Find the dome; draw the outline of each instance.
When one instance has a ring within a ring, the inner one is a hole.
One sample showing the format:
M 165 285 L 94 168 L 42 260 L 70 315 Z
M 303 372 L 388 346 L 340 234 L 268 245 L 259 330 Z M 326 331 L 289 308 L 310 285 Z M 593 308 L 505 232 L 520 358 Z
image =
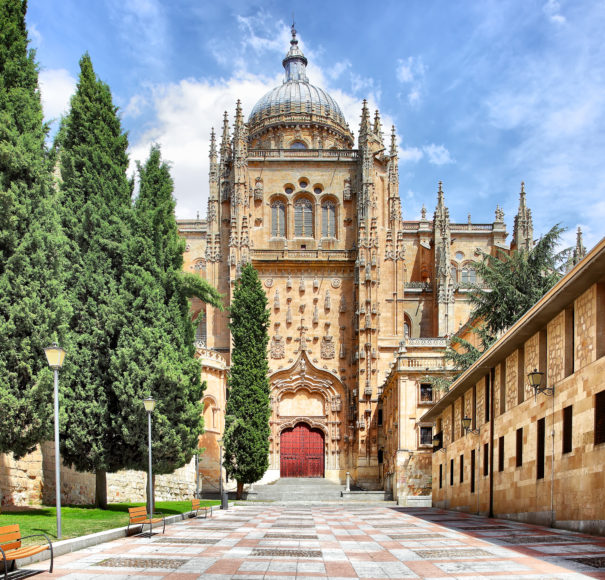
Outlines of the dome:
M 325 90 L 310 83 L 306 75 L 307 59 L 299 48 L 295 30 L 292 27 L 292 39 L 290 43 L 290 50 L 282 62 L 285 70 L 285 76 L 283 84 L 266 93 L 254 106 L 248 120 L 250 137 L 272 126 L 287 124 L 315 124 L 322 125 L 334 131 L 347 141 L 352 143 L 352 136 L 342 111 L 336 102 Z

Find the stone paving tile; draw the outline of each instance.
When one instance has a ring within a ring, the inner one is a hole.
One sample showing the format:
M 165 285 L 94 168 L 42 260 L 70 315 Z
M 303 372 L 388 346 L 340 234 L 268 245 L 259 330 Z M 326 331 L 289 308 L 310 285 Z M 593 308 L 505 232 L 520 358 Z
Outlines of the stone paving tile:
M 227 512 L 216 511 L 213 518 L 188 520 L 168 527 L 164 536 L 157 534 L 152 538 L 129 537 L 56 558 L 54 574 L 41 573 L 36 578 L 58 578 L 70 580 L 112 580 L 150 578 L 174 580 L 280 579 L 348 579 L 423 578 L 435 580 L 458 578 L 468 580 L 490 577 L 530 580 L 575 580 L 581 578 L 605 578 L 605 569 L 588 565 L 605 563 L 605 539 L 502 520 L 493 520 L 436 509 L 414 509 L 350 506 L 314 506 L 307 509 L 271 506 L 261 509 L 238 505 Z M 118 564 L 132 562 L 135 567 L 115 569 L 110 563 Z M 27 569 L 44 570 L 48 562 L 40 562 Z

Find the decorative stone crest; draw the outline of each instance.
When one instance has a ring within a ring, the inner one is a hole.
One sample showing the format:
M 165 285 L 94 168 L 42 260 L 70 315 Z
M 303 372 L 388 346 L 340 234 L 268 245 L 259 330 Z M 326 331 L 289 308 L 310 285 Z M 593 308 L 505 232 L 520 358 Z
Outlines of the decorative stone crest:
M 283 359 L 285 356 L 285 344 L 284 337 L 277 334 L 272 337 L 270 350 L 272 359 Z
M 271 288 L 272 287 L 274 282 L 272 278 L 267 278 L 264 283 L 267 288 Z
M 322 359 L 333 359 L 335 356 L 335 346 L 333 336 L 329 335 L 322 337 L 320 350 L 320 354 Z
M 339 288 L 341 285 L 341 280 L 338 278 L 333 278 L 331 281 L 331 286 L 334 288 Z

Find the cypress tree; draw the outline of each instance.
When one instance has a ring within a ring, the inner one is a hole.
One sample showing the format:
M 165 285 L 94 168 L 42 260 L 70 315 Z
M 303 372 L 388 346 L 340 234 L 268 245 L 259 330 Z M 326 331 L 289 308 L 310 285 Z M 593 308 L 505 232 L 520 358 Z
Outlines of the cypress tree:
M 134 207 L 134 226 L 128 254 L 128 262 L 121 288 L 125 323 L 121 330 L 112 366 L 112 379 L 118 403 L 117 412 L 112 419 L 112 432 L 119 433 L 112 452 L 122 457 L 124 467 L 147 470 L 147 418 L 141 401 L 150 395 L 157 401 L 152 418 L 153 468 L 155 474 L 170 473 L 189 462 L 197 450 L 199 434 L 203 431 L 201 367 L 195 356 L 194 337 L 194 324 L 191 318 L 188 298 L 193 295 L 221 309 L 221 295 L 204 280 L 195 275 L 182 272 L 184 241 L 179 236 L 174 213 L 173 184 L 168 165 L 161 160 L 160 148 L 153 146 L 145 166 L 139 165 L 140 191 Z
M 11 452 L 18 458 L 33 450 L 36 444 L 50 436 L 53 414 L 52 374 L 47 365 L 43 349 L 55 340 L 65 347 L 65 331 L 69 308 L 63 294 L 62 274 L 64 265 L 65 240 L 62 235 L 56 210 L 57 201 L 50 168 L 50 159 L 45 143 L 47 128 L 44 123 L 38 84 L 38 71 L 34 51 L 29 50 L 25 19 L 27 4 L 22 0 L 0 0 L 0 410 L 0 452 Z
M 121 468 L 122 460 L 112 452 L 117 434 L 112 431 L 112 418 L 118 411 L 118 401 L 114 394 L 110 371 L 112 357 L 123 325 L 120 286 L 124 271 L 131 216 L 131 185 L 126 175 L 128 165 L 127 136 L 123 133 L 109 87 L 96 77 L 89 54 L 85 54 L 80 61 L 80 73 L 76 92 L 71 100 L 70 112 L 63 122 L 58 138 L 63 201 L 62 222 L 69 241 L 68 255 L 70 264 L 68 280 L 69 295 L 73 310 L 70 326 L 72 344 L 69 364 L 64 381 L 69 390 L 63 405 L 66 417 L 61 432 L 62 453 L 63 461 L 81 471 L 94 472 L 96 476 L 96 504 L 106 508 L 106 473 Z
M 237 481 L 237 496 L 241 497 L 243 486 L 259 480 L 268 468 L 268 459 L 270 428 L 269 424 L 270 410 L 267 351 L 270 314 L 267 305 L 267 298 L 256 271 L 250 263 L 242 267 L 241 276 L 237 281 L 230 310 L 230 324 L 233 348 L 228 382 L 229 394 L 226 409 L 224 444 L 225 448 L 224 463 L 227 474 Z

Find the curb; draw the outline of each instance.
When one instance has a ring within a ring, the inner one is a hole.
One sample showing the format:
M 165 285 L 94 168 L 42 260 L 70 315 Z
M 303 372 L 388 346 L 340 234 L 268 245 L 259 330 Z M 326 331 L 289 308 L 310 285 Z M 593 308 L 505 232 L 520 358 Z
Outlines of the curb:
M 118 539 L 127 537 L 128 526 L 124 526 L 74 538 L 52 542 L 53 554 L 55 558 L 62 555 L 79 550 Z M 21 567 L 41 561 L 50 559 L 50 551 L 44 551 L 29 557 L 21 559 L 17 561 Z M 166 526 L 189 519 L 189 512 L 173 515 L 165 517 Z M 155 527 L 161 527 L 162 523 L 158 523 Z M 218 508 L 221 506 L 212 506 Z M 233 507 L 234 503 L 229 506 Z

